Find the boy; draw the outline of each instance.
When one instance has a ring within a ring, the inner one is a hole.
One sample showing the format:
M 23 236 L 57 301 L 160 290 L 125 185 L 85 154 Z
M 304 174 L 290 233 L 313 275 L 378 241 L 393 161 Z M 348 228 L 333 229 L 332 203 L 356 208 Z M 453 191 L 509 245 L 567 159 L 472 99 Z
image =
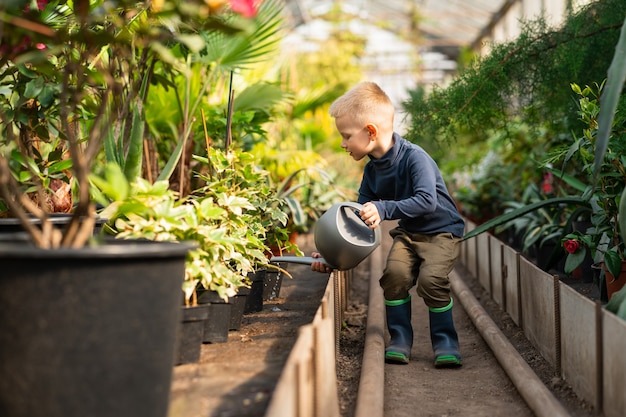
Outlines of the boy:
M 361 82 L 335 101 L 329 111 L 342 138 L 341 147 L 349 153 L 356 162 L 368 156 L 359 190 L 358 202 L 364 205 L 359 215 L 372 229 L 378 227 L 383 220 L 399 220 L 398 226 L 390 232 L 393 242 L 380 283 L 384 293 L 387 325 L 391 340 L 385 351 L 385 362 L 405 364 L 409 362 L 413 338 L 410 289 L 417 285 L 417 294 L 422 297 L 429 310 L 430 329 L 435 367 L 457 367 L 462 365 L 457 334 L 453 324 L 452 309 L 453 304 L 448 278 L 459 252 L 459 244 L 464 232 L 464 222 L 448 192 L 440 171 L 435 162 L 422 148 L 403 139 L 393 130 L 394 108 L 390 99 L 378 85 L 372 82 Z M 310 267 L 317 272 L 329 272 L 329 268 L 321 262 L 314 262 Z

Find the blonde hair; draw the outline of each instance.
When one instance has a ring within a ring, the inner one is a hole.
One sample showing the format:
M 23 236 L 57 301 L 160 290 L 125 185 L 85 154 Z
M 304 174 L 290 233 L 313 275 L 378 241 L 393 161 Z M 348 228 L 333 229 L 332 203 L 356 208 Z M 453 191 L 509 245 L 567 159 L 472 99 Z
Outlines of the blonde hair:
M 359 83 L 333 102 L 329 109 L 330 115 L 334 118 L 340 118 L 347 114 L 351 115 L 357 123 L 363 124 L 370 123 L 375 123 L 384 126 L 393 126 L 394 112 L 393 104 L 387 95 L 376 83 L 365 81 Z

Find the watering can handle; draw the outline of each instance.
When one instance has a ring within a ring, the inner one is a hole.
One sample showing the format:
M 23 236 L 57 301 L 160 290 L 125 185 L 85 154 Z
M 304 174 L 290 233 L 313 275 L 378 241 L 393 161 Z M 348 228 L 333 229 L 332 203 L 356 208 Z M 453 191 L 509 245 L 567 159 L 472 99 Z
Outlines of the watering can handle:
M 315 262 L 320 262 L 324 263 L 325 262 L 323 258 L 306 257 L 300 256 L 273 256 L 270 260 L 271 263 L 282 262 L 299 264 L 310 265 Z
M 359 212 L 363 209 L 363 205 L 359 203 L 355 202 L 345 202 L 340 204 L 343 206 L 345 206 L 353 208 L 358 212 Z M 357 214 L 360 218 L 360 213 L 358 213 Z
M 344 202 L 340 204 L 345 207 L 349 207 L 355 209 L 355 213 L 363 222 L 365 224 L 368 226 L 360 217 L 360 212 L 363 208 L 363 205 L 359 203 L 355 202 Z

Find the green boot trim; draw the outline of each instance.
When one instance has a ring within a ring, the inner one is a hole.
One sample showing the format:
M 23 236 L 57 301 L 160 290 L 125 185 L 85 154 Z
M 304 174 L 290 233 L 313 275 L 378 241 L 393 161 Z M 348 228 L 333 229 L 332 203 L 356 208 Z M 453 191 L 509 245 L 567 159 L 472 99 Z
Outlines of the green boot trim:
M 438 308 L 429 307 L 429 311 L 430 311 L 434 313 L 441 313 L 445 312 L 449 310 L 453 307 L 453 300 L 451 297 L 450 302 L 447 306 Z
M 452 367 L 458 367 L 462 366 L 462 363 L 461 359 L 453 355 L 444 355 L 437 357 L 435 360 L 434 366 L 437 368 Z
M 397 306 L 405 304 L 411 301 L 411 294 L 404 299 L 398 300 L 389 300 L 385 299 L 385 305 L 390 306 Z
M 408 364 L 409 362 L 409 358 L 405 355 L 401 353 L 397 352 L 389 351 L 385 353 L 385 360 L 386 362 L 397 363 Z

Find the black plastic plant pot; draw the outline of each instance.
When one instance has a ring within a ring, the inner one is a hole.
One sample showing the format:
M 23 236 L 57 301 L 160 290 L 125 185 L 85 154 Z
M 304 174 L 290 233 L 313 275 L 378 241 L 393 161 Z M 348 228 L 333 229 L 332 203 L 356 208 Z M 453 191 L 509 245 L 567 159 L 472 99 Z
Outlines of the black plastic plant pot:
M 239 331 L 241 327 L 243 316 L 246 304 L 247 297 L 250 291 L 249 288 L 242 287 L 235 296 L 230 298 L 229 302 L 231 303 L 231 313 L 229 325 L 229 330 Z
M 249 273 L 248 276 L 251 281 L 251 287 L 249 292 L 246 298 L 246 303 L 244 309 L 244 314 L 249 314 L 262 311 L 263 309 L 263 294 L 264 284 L 265 270 L 259 270 L 253 273 Z
M 198 296 L 198 303 L 207 305 L 209 311 L 207 319 L 204 323 L 204 330 L 202 340 L 203 343 L 223 343 L 228 341 L 228 336 L 230 325 L 232 306 L 229 299 L 226 301 L 221 298 L 216 291 L 205 291 Z
M 199 362 L 201 355 L 201 351 L 203 340 L 205 323 L 209 316 L 209 304 L 202 304 L 195 306 L 181 306 L 182 311 L 181 324 L 178 335 L 176 348 L 175 365 L 179 365 Z
M 0 235 L 8 236 L 4 240 L 9 239 L 13 236 L 18 238 L 23 236 L 26 237 L 27 233 L 20 219 L 16 218 L 0 218 Z M 52 225 L 57 228 L 62 229 L 68 225 L 72 218 L 72 214 L 58 213 L 50 213 L 48 218 Z M 109 221 L 104 218 L 98 217 L 95 219 L 94 230 L 94 235 L 101 234 L 104 225 Z M 40 227 L 41 221 L 38 219 L 34 218 L 30 221 L 35 226 Z
M 271 301 L 279 297 L 283 279 L 283 272 L 279 270 L 271 268 L 268 268 L 265 273 L 264 281 L 263 296 L 263 301 Z M 276 266 L 286 270 L 289 264 L 287 263 L 277 263 Z
M 177 333 L 180 322 L 180 295 L 187 253 L 195 246 L 184 243 L 113 241 L 99 246 L 77 249 L 41 250 L 22 242 L 0 242 L 0 391 L 0 415 L 7 417 L 45 416 L 50 417 L 86 416 L 95 417 L 163 417 L 167 415 Z

